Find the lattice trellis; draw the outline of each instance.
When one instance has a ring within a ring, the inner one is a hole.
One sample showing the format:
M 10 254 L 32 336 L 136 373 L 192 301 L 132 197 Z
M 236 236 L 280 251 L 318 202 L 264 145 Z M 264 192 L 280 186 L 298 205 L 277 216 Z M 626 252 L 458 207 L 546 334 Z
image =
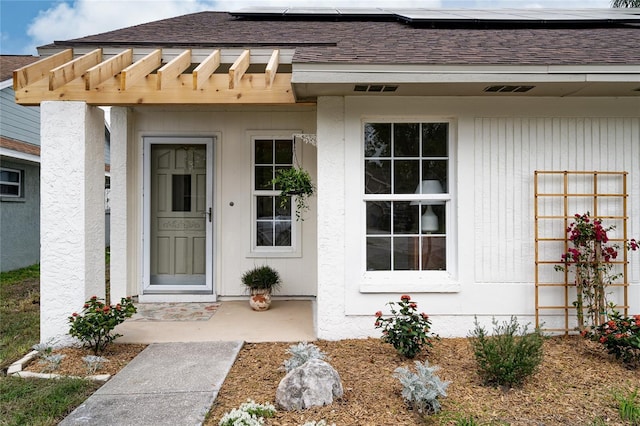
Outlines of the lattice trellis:
M 576 329 L 572 324 L 572 319 L 576 317 L 576 309 L 573 304 L 575 297 L 575 283 L 570 281 L 572 277 L 567 270 L 563 273 L 554 270 L 554 266 L 560 264 L 560 255 L 568 250 L 569 242 L 566 230 L 576 214 L 583 214 L 589 212 L 591 217 L 602 220 L 603 224 L 615 226 L 614 234 L 610 241 L 622 247 L 626 242 L 628 237 L 627 192 L 627 172 L 589 171 L 534 171 L 535 261 L 535 308 L 536 326 L 550 332 L 569 334 Z M 611 292 L 611 300 L 628 316 L 628 251 L 621 248 L 619 258 L 611 262 L 620 274 L 619 279 L 608 287 Z M 541 324 L 541 316 L 549 316 L 564 317 L 561 325 L 559 320 L 547 328 L 545 324 Z

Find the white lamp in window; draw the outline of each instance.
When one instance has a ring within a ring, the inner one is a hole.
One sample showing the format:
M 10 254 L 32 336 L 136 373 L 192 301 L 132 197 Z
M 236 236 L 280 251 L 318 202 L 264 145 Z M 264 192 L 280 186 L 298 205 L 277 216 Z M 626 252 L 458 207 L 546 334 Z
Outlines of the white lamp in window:
M 441 200 L 422 200 L 420 201 L 412 201 L 410 205 L 427 205 L 427 208 L 421 219 L 421 231 L 427 233 L 435 232 L 439 230 L 439 223 L 437 215 L 432 211 L 432 205 L 441 205 L 445 202 Z M 416 187 L 415 194 L 441 194 L 444 192 L 441 184 L 439 180 L 432 179 L 424 180 Z

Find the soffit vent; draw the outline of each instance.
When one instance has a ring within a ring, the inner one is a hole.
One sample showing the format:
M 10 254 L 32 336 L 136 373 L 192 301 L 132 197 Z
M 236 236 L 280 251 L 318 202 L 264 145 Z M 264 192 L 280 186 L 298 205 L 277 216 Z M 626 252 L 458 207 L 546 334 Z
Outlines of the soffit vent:
M 523 86 L 501 85 L 495 85 L 493 86 L 489 86 L 484 89 L 484 92 L 495 93 L 522 93 L 527 92 L 536 86 Z
M 355 85 L 354 90 L 356 92 L 395 92 L 399 86 L 395 85 Z

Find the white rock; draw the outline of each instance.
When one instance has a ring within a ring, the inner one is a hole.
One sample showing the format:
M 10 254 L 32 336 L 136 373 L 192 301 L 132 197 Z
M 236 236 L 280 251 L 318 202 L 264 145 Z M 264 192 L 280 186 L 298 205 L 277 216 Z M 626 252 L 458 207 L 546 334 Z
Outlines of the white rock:
M 305 409 L 310 407 L 327 405 L 333 403 L 334 399 L 342 397 L 343 393 L 343 387 L 338 372 L 330 365 L 326 362 L 318 359 L 311 359 L 302 365 L 290 371 L 281 381 L 276 392 L 276 402 L 277 406 L 287 411 Z

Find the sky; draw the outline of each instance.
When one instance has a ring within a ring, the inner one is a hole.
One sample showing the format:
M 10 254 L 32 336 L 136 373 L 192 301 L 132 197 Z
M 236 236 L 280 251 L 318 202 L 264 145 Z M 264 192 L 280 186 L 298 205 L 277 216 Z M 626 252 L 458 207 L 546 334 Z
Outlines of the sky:
M 611 0 L 312 0 L 114 0 L 0 0 L 0 54 L 30 54 L 37 55 L 36 47 L 51 43 L 56 40 L 66 40 L 175 16 L 207 10 L 233 11 L 246 7 L 264 6 L 321 7 L 345 7 L 442 8 L 606 8 L 610 7 Z

